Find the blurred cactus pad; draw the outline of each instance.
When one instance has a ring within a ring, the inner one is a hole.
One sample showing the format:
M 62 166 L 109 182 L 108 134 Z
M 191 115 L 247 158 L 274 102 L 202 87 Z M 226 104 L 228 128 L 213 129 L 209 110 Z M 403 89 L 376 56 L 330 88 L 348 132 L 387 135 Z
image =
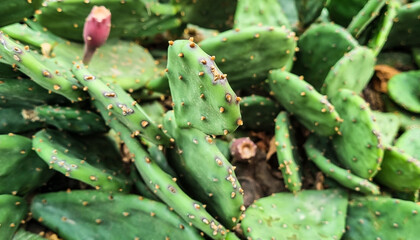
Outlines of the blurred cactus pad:
M 0 2 L 0 240 L 211 240 L 420 240 L 420 1 L 416 0 L 12 0 Z

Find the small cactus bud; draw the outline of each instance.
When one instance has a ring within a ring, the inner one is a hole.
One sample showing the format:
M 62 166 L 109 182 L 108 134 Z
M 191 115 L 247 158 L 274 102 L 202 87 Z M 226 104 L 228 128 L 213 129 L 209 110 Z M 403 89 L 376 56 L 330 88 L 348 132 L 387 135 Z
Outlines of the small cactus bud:
M 256 154 L 257 147 L 255 143 L 248 137 L 243 137 L 245 138 L 234 139 L 232 144 L 230 148 L 231 153 L 235 160 L 244 160 L 249 159 L 255 156 Z
M 97 7 L 99 6 L 94 6 L 86 19 L 84 27 L 83 34 L 85 44 L 83 62 L 84 64 L 88 64 L 97 48 L 104 44 L 108 38 L 110 32 L 111 24 L 111 13 L 108 9 L 103 6 Z

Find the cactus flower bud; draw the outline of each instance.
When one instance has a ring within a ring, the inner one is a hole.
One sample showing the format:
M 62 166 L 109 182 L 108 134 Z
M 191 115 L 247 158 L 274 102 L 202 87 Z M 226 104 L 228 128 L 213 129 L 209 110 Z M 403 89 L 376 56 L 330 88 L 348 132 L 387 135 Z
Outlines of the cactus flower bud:
M 86 19 L 84 27 L 83 34 L 85 45 L 84 50 L 83 63 L 87 65 L 90 61 L 97 48 L 104 44 L 108 38 L 110 32 L 111 24 L 111 13 L 108 9 L 103 6 L 97 7 L 99 6 L 94 6 Z
M 244 160 L 249 159 L 255 156 L 256 154 L 257 147 L 255 143 L 248 137 L 243 137 L 245 138 L 234 139 L 232 144 L 230 148 L 231 153 L 235 160 Z

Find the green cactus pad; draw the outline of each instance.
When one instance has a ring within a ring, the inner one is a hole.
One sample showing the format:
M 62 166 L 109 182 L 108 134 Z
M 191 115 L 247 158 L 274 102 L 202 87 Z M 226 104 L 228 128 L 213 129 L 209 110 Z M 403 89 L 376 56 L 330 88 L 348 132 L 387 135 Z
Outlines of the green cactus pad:
M 50 93 L 48 91 L 29 79 L 0 79 L 0 105 L 5 107 L 9 107 L 17 105 L 22 106 L 27 106 L 40 105 L 50 103 L 65 103 L 67 100 L 63 97 L 61 95 Z
M 302 184 L 301 179 L 301 175 L 299 171 L 300 158 L 299 156 L 295 138 L 293 129 L 286 112 L 282 111 L 278 115 L 275 120 L 276 125 L 275 128 L 275 143 L 277 151 L 277 157 L 279 164 L 279 168 L 282 172 L 285 184 L 289 191 L 296 192 L 301 190 Z
M 135 195 L 113 194 L 109 194 L 105 192 L 89 190 L 81 190 L 69 192 L 59 192 L 37 195 L 32 201 L 31 210 L 34 218 L 39 220 L 44 225 L 54 230 L 62 237 L 69 240 L 90 239 L 203 239 L 192 226 L 191 227 L 178 216 L 169 209 L 165 204 L 151 200 Z
M 388 89 L 389 95 L 394 101 L 405 109 L 412 112 L 416 113 L 420 113 L 420 94 L 418 89 L 420 89 L 420 80 L 419 82 L 420 75 L 420 71 L 410 71 L 406 72 L 400 73 L 394 76 L 389 80 L 388 85 Z
M 73 78 L 70 72 L 65 68 L 56 63 L 50 59 L 46 58 L 24 46 L 16 42 L 5 36 L 0 30 L 0 43 L 3 47 L 0 47 L 0 55 L 11 65 L 16 64 L 19 70 L 31 78 L 31 79 L 44 88 L 55 93 L 62 95 L 72 101 L 80 101 L 84 99 L 84 95 L 77 80 Z
M 233 24 L 233 15 L 234 15 L 238 0 L 231 0 L 227 1 L 223 0 L 198 0 L 200 1 L 192 0 L 170 0 L 172 4 L 177 4 L 181 12 L 182 20 L 185 22 L 197 25 L 206 28 L 218 29 L 223 30 L 230 29 Z
M 0 117 L 0 134 L 16 133 L 20 133 L 29 131 L 39 129 L 45 126 L 45 123 L 38 121 L 32 121 L 28 119 L 25 119 L 23 115 L 22 116 L 23 111 L 26 111 L 26 108 L 20 107 L 4 108 L 0 107 L 0 116 L 8 116 L 6 117 Z M 28 108 L 31 109 L 33 108 Z
M 22 114 L 24 115 L 25 119 L 32 121 L 40 121 L 44 122 L 48 125 L 54 126 L 60 130 L 64 130 L 81 134 L 85 135 L 89 134 L 98 133 L 105 133 L 108 129 L 105 124 L 102 118 L 97 114 L 93 112 L 86 110 L 79 109 L 71 107 L 62 107 L 58 106 L 40 105 L 42 106 L 37 106 L 32 110 L 23 110 Z
M 396 147 L 402 150 L 406 153 L 411 155 L 412 156 L 417 159 L 420 159 L 420 128 L 414 128 L 409 130 L 408 130 L 401 135 L 397 140 L 395 144 Z
M 387 1 L 383 0 L 368 0 L 362 9 L 355 15 L 350 23 L 347 28 L 348 32 L 352 34 L 353 36 L 357 38 L 374 19 L 379 16 L 380 12 L 380 11 Z
M 111 40 L 99 48 L 98 48 L 89 64 L 89 71 L 103 81 L 117 84 L 126 90 L 137 90 L 159 75 L 160 71 L 153 58 L 148 51 L 148 50 L 133 42 L 117 40 Z M 58 59 L 67 61 L 70 65 L 73 60 L 74 61 L 82 59 L 83 55 L 83 45 L 81 44 L 66 42 L 68 43 L 62 43 L 54 47 L 52 55 L 53 55 Z
M 343 119 L 340 129 L 340 134 L 335 136 L 333 140 L 333 146 L 340 162 L 344 167 L 348 169 L 354 174 L 366 179 L 373 177 L 378 171 L 384 152 L 380 135 L 380 131 L 377 125 L 374 121 L 370 108 L 364 100 L 352 91 L 345 89 L 341 89 L 331 100 L 337 111 Z
M 377 182 L 392 189 L 399 191 L 415 191 L 420 189 L 420 161 L 412 156 L 395 147 L 388 147 L 385 151 L 383 162 L 381 165 L 381 169 L 375 178 Z
M 340 239 L 345 229 L 345 218 L 347 210 L 347 192 L 336 190 L 329 190 L 319 191 L 307 190 L 296 194 L 288 193 L 276 193 L 271 196 L 259 199 L 250 206 L 245 212 L 245 216 L 241 225 L 245 236 L 251 239 L 311 239 L 315 240 L 328 239 Z
M 173 111 L 166 112 L 164 123 L 164 127 L 174 138 L 177 147 L 173 155 L 172 164 L 180 177 L 181 184 L 191 190 L 193 197 L 207 205 L 207 209 L 223 223 L 225 227 L 232 228 L 237 222 L 241 213 L 241 208 L 244 204 L 242 195 L 243 191 L 237 179 L 232 166 L 229 162 L 219 150 L 212 138 L 204 133 L 194 128 L 188 129 L 182 129 L 177 126 Z
M 275 70 L 270 73 L 269 82 L 271 92 L 287 111 L 295 115 L 302 124 L 311 131 L 321 135 L 332 135 L 336 133 L 340 124 L 340 117 L 326 97 L 317 92 L 312 86 L 294 74 L 281 70 Z
M 16 232 L 13 237 L 12 240 L 44 240 L 46 239 L 39 234 L 37 234 L 27 231 L 26 231 L 21 227 Z
M 377 111 L 372 111 L 375 121 L 380 131 L 381 135 L 382 144 L 385 146 L 389 146 L 393 145 L 393 142 L 398 133 L 398 131 L 400 127 L 400 122 L 399 117 L 392 113 L 385 113 Z
M 121 0 L 90 0 L 86 2 L 85 0 L 68 0 L 64 1 L 49 1 L 40 8 L 40 13 L 36 15 L 36 20 L 54 34 L 67 39 L 78 41 L 83 41 L 83 28 L 86 18 L 94 6 L 104 6 L 110 10 L 112 14 L 112 24 L 110 34 L 111 39 L 120 37 L 129 38 L 134 38 L 144 36 L 151 36 L 179 26 L 181 22 L 176 15 L 176 10 L 173 6 L 162 4 L 154 0 L 124 0 L 122 3 Z
M 0 194 L 6 194 L 23 195 L 29 192 L 47 182 L 54 172 L 48 169 L 48 165 L 44 163 L 32 149 L 32 143 L 31 139 L 18 135 L 11 134 L 7 135 L 0 135 L 0 151 L 2 154 L 0 157 Z
M 318 18 L 321 14 L 323 8 L 324 8 L 328 1 L 326 0 L 296 0 L 295 3 L 299 18 L 300 25 L 304 27 L 308 26 Z
M 0 10 L 0 27 L 4 26 L 21 21 L 25 18 L 30 17 L 34 12 L 37 7 L 39 7 L 35 2 L 24 0 L 16 0 L 12 1 L 2 2 L 2 4 Z
M 33 146 L 37 154 L 53 169 L 61 173 L 70 178 L 76 179 L 85 183 L 97 189 L 117 192 L 122 191 L 126 192 L 130 190 L 129 184 L 125 176 L 121 173 L 122 169 L 122 161 L 119 161 L 119 154 L 116 150 L 111 141 L 105 138 L 77 138 L 68 134 L 54 130 L 42 130 L 37 133 L 33 139 Z
M 76 64 L 74 66 L 72 71 L 77 79 L 86 87 L 91 97 L 101 102 L 101 104 L 107 108 L 111 114 L 113 114 L 130 129 L 134 133 L 143 137 L 155 144 L 169 145 L 169 137 L 157 126 L 131 96 L 118 86 L 111 83 L 105 83 L 90 73 L 85 66 Z
M 346 53 L 350 51 L 358 45 L 357 41 L 343 28 L 332 23 L 325 23 L 323 24 L 314 24 L 300 36 L 298 43 L 299 51 L 296 55 L 297 60 L 294 64 L 293 72 L 299 75 L 303 75 L 307 78 L 309 83 L 315 87 L 315 89 L 320 90 L 330 70 Z
M 289 23 L 287 17 L 283 13 L 280 3 L 276 0 L 254 1 L 256 0 L 239 0 L 237 6 L 235 13 L 234 24 L 234 28 L 242 28 L 252 26 L 257 26 L 261 25 L 268 26 L 285 26 L 290 29 Z
M 109 116 L 104 108 L 100 104 L 96 103 L 96 105 L 104 118 L 109 124 L 112 129 L 119 133 L 119 134 L 129 150 L 132 154 L 134 164 L 147 185 L 153 192 L 185 220 L 188 224 L 193 225 L 208 235 L 216 239 L 223 239 L 227 232 L 227 230 L 205 210 L 203 205 L 199 202 L 190 198 L 178 185 L 173 177 L 162 170 L 143 148 L 141 144 L 136 139 L 132 137 L 129 130 L 121 123 L 116 119 Z
M 386 10 L 380 17 L 379 22 L 376 27 L 372 31 L 371 35 L 373 36 L 369 40 L 367 46 L 372 49 L 375 56 L 377 56 L 380 52 L 388 40 L 388 38 L 395 21 L 394 20 L 397 15 L 397 11 L 400 6 L 400 2 L 397 0 L 390 0 L 392 1 L 387 1 L 387 5 Z
M 419 1 L 403 5 L 397 9 L 397 15 L 395 19 L 399 21 L 395 21 L 389 34 L 388 39 L 386 43 L 385 48 L 406 47 L 406 48 L 413 47 L 418 47 L 420 46 L 418 38 L 420 31 L 418 27 L 420 20 L 418 17 L 420 13 L 420 2 Z
M 49 32 L 45 31 L 38 31 L 32 28 L 26 24 L 14 23 L 16 24 L 9 25 L 0 29 L 2 31 L 10 37 L 23 43 L 26 43 L 34 47 L 42 49 L 41 51 L 45 49 L 45 47 L 52 47 L 59 43 L 63 43 L 66 41 L 58 37 Z M 24 22 L 28 22 L 32 20 L 27 20 Z M 32 24 L 36 24 L 33 21 Z
M 408 201 L 386 197 L 372 197 L 357 197 L 349 201 L 348 215 L 346 223 L 348 227 L 346 233 L 343 237 L 343 240 L 379 239 L 384 240 L 398 239 L 413 240 L 418 238 L 419 234 L 418 226 L 420 225 L 420 215 L 419 217 L 420 207 L 418 204 Z
M 255 26 L 241 29 L 230 30 L 222 33 L 215 37 L 209 38 L 199 43 L 201 47 L 206 53 L 216 56 L 216 63 L 221 70 L 228 75 L 229 82 L 234 90 L 242 88 L 249 88 L 253 85 L 256 85 L 267 78 L 269 70 L 285 67 L 293 58 L 296 45 L 295 34 L 284 27 L 279 27 Z
M 336 63 L 334 65 L 328 73 L 320 92 L 331 98 L 337 93 L 339 89 L 343 88 L 351 90 L 358 94 L 364 89 L 374 73 L 375 57 L 370 49 L 363 47 L 355 47 L 353 50 L 346 54 Z
M 254 130 L 272 130 L 275 124 L 274 120 L 276 116 L 280 111 L 281 107 L 277 102 L 270 99 L 271 98 L 255 95 L 243 97 L 240 103 L 240 107 L 242 119 L 244 124 L 243 128 Z
M 0 210 L 1 208 L 0 217 L 0 239 L 11 239 L 21 223 L 26 217 L 28 211 L 28 207 L 24 199 L 16 196 L 11 195 L 7 195 L 3 194 L 5 195 L 0 195 Z
M 380 194 L 379 187 L 373 183 L 367 180 L 350 173 L 348 170 L 342 168 L 336 164 L 336 158 L 335 154 L 331 151 L 327 142 L 323 139 L 311 135 L 311 137 L 305 142 L 304 147 L 308 156 L 322 172 L 342 185 L 357 192 L 360 192 L 366 194 L 372 194 L 376 195 Z
M 191 127 L 196 128 L 208 134 L 221 135 L 234 131 L 242 122 L 239 107 L 240 100 L 233 91 L 225 75 L 220 71 L 215 63 L 213 58 L 208 55 L 195 43 L 187 40 L 178 40 L 170 43 L 168 51 L 168 71 L 167 75 L 169 80 L 177 125 L 182 128 Z
M 345 0 L 347 1 L 339 0 L 330 0 L 328 5 L 327 6 L 328 12 L 329 10 L 330 19 L 338 24 L 343 25 L 341 26 L 346 26 L 352 21 L 353 17 L 357 15 L 363 8 L 368 1 L 369 0 Z

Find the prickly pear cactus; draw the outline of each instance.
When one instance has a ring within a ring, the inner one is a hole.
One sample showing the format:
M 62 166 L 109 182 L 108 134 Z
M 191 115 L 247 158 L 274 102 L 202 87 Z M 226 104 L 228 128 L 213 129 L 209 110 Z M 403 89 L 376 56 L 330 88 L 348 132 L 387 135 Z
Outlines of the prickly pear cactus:
M 366 179 L 361 178 L 351 173 L 347 169 L 341 168 L 338 164 L 337 158 L 334 153 L 330 149 L 330 145 L 326 139 L 321 139 L 313 135 L 311 135 L 305 143 L 304 147 L 309 159 L 313 161 L 318 168 L 329 177 L 333 179 L 343 186 L 344 186 L 352 190 L 366 194 L 371 194 L 376 195 L 380 194 L 380 190 L 378 186 Z
M 418 91 L 420 87 L 420 83 L 419 79 L 420 75 L 420 71 L 410 71 L 408 72 L 404 72 L 396 75 L 391 78 L 388 83 L 388 87 L 389 95 L 394 101 L 405 109 L 412 112 L 416 113 L 420 113 L 420 97 Z
M 343 28 L 332 23 L 324 23 L 322 24 L 317 24 L 311 25 L 311 27 L 300 36 L 298 43 L 299 51 L 296 55 L 297 60 L 294 64 L 293 72 L 299 75 L 303 75 L 311 85 L 315 87 L 315 89 L 320 90 L 328 73 L 333 65 L 358 45 L 357 41 Z
M 380 131 L 381 135 L 382 144 L 385 146 L 389 146 L 393 145 L 393 142 L 398 133 L 398 131 L 400 127 L 400 122 L 399 117 L 392 113 L 385 113 L 377 111 L 372 111 L 375 121 Z
M 60 236 L 70 240 L 83 239 L 177 239 L 203 239 L 196 230 L 185 222 L 162 203 L 147 199 L 137 195 L 111 194 L 105 192 L 92 190 L 78 190 L 80 191 L 62 192 L 58 192 L 38 195 L 32 201 L 31 210 L 34 218 L 44 225 L 57 231 Z
M 21 223 L 26 217 L 28 210 L 28 206 L 25 199 L 16 196 L 3 194 L 4 195 L 0 195 L 0 239 L 11 239 Z
M 67 1 L 46 1 L 36 16 L 36 20 L 53 33 L 61 37 L 77 41 L 83 40 L 83 28 L 85 20 L 93 6 L 104 6 L 112 12 L 112 23 L 110 37 L 115 38 L 120 37 L 133 38 L 145 36 L 151 36 L 169 29 L 178 27 L 181 23 L 180 19 L 176 16 L 177 10 L 172 6 L 165 4 L 161 4 L 157 1 L 153 0 L 124 0 L 122 3 L 121 0 L 91 0 L 86 2 L 85 0 L 71 0 Z
M 206 54 L 195 42 L 184 40 L 178 40 L 169 44 L 168 57 L 167 73 L 174 105 L 174 111 L 176 122 L 179 127 L 186 128 L 191 127 L 196 128 L 208 134 L 221 135 L 225 135 L 236 130 L 237 127 L 243 124 L 240 113 L 239 106 L 240 98 L 236 96 L 229 84 L 227 76 L 220 71 L 213 58 Z
M 376 174 L 380 167 L 384 152 L 379 129 L 373 120 L 370 108 L 364 100 L 352 91 L 345 89 L 341 89 L 331 100 L 337 111 L 343 119 L 340 129 L 340 133 L 333 138 L 333 146 L 339 160 L 342 165 L 356 175 L 365 179 L 369 179 Z
M 348 201 L 346 192 L 338 190 L 334 190 L 314 191 L 309 190 L 300 192 L 295 195 L 291 193 L 278 193 L 268 197 L 262 198 L 253 203 L 245 212 L 245 216 L 241 226 L 245 236 L 251 239 L 275 239 L 280 236 L 284 239 L 340 239 L 344 232 L 345 228 L 345 221 Z
M 243 88 L 248 89 L 252 86 L 260 84 L 268 75 L 268 71 L 274 69 L 282 68 L 290 65 L 293 58 L 296 46 L 295 33 L 284 27 L 255 26 L 226 31 L 214 37 L 206 39 L 200 43 L 201 48 L 207 53 L 216 57 L 215 62 L 222 71 L 228 75 L 230 85 L 235 90 Z M 273 44 L 277 47 L 272 48 Z M 270 59 L 270 61 L 265 60 Z
M 295 192 L 300 191 L 302 186 L 300 168 L 300 158 L 299 156 L 293 129 L 290 123 L 289 118 L 287 112 L 282 111 L 278 115 L 275 120 L 276 125 L 275 128 L 275 143 L 277 151 L 277 158 L 279 163 L 279 167 L 283 174 L 285 184 L 289 191 Z
M 374 239 L 380 239 L 384 240 L 391 239 L 417 239 L 419 234 L 418 227 L 420 223 L 420 219 L 418 215 L 420 211 L 420 207 L 418 204 L 408 201 L 386 197 L 374 197 L 355 197 L 349 201 L 348 216 L 346 221 L 347 227 L 346 233 L 343 237 L 343 240 Z
M 395 146 L 410 155 L 417 159 L 420 159 L 420 128 L 414 128 L 409 130 L 408 130 L 401 135 L 396 141 Z
M 243 99 L 240 102 L 240 107 L 242 119 L 244 124 L 243 128 L 254 130 L 273 130 L 275 123 L 273 121 L 281 109 L 280 104 L 270 98 L 257 95 L 252 95 L 241 98 Z
M 67 68 L 64 68 L 50 59 L 46 58 L 35 52 L 30 50 L 29 47 L 23 45 L 15 42 L 11 39 L 7 37 L 0 31 L 0 43 L 3 47 L 0 47 L 0 54 L 10 65 L 14 64 L 18 67 L 20 71 L 28 75 L 31 79 L 44 88 L 55 93 L 62 95 L 72 101 L 79 101 L 84 100 L 85 96 L 77 80 L 72 77 Z
M 346 54 L 336 63 L 334 65 L 328 73 L 323 84 L 321 89 L 321 93 L 326 94 L 330 99 L 337 93 L 339 89 L 343 88 L 351 90 L 358 94 L 365 88 L 374 73 L 375 58 L 372 51 L 365 47 L 355 47 L 354 49 Z
M 133 42 L 124 41 L 110 40 L 104 45 L 97 49 L 97 50 L 89 64 L 89 70 L 97 77 L 104 81 L 116 84 L 122 87 L 123 89 L 132 91 L 140 88 L 159 75 L 160 69 L 155 62 L 148 50 Z M 83 55 L 83 45 L 75 43 L 65 42 L 54 47 L 52 55 L 54 55 L 56 59 L 61 59 L 71 64 L 71 62 L 82 59 Z
M 33 137 L 33 146 L 37 154 L 53 169 L 63 174 L 67 177 L 79 180 L 99 190 L 118 192 L 127 192 L 131 189 L 129 183 L 122 172 L 122 161 L 116 161 L 118 153 L 110 140 L 103 140 L 92 138 L 86 138 L 82 140 L 64 132 L 60 132 L 55 130 L 41 130 Z M 94 146 L 96 144 L 100 145 L 102 146 Z M 105 149 L 108 154 L 105 155 Z
M 135 166 L 149 188 L 164 202 L 183 218 L 189 225 L 193 225 L 209 236 L 211 236 L 216 239 L 224 239 L 228 231 L 223 226 L 206 211 L 204 205 L 188 196 L 179 186 L 174 178 L 161 169 L 157 163 L 153 160 L 136 139 L 132 137 L 129 130 L 115 118 L 111 118 L 100 104 L 96 104 L 100 110 L 102 115 L 114 131 L 118 132 L 129 150 L 133 159 Z
M 383 158 L 383 162 L 381 165 L 381 169 L 375 177 L 375 181 L 394 190 L 407 192 L 408 191 L 415 191 L 420 189 L 420 161 L 412 156 L 395 147 L 387 147 Z
M 180 178 L 181 184 L 191 190 L 193 196 L 208 206 L 208 210 L 214 214 L 227 227 L 231 228 L 238 222 L 243 206 L 243 190 L 235 175 L 233 167 L 219 150 L 212 138 L 196 129 L 181 129 L 176 124 L 176 118 L 173 112 L 167 112 L 164 121 L 164 128 L 168 130 L 169 134 L 173 136 L 175 140 L 176 148 L 171 161 Z
M 250 26 L 256 26 L 260 25 L 269 26 L 284 26 L 290 28 L 289 23 L 287 17 L 283 13 L 280 3 L 276 0 L 257 1 L 251 0 L 239 0 L 238 3 L 235 14 L 234 23 L 234 28 L 242 28 Z
M 270 85 L 271 93 L 281 104 L 286 110 L 295 115 L 302 124 L 312 132 L 322 135 L 333 135 L 338 131 L 340 123 L 340 117 L 332 104 L 327 99 L 327 97 L 320 94 L 309 84 L 301 78 L 291 73 L 279 69 L 271 72 L 268 80 Z
M 133 132 L 137 135 L 141 135 L 153 143 L 157 144 L 170 145 L 169 137 L 161 130 L 128 93 L 121 89 L 118 85 L 114 85 L 109 83 L 105 83 L 89 72 L 85 66 L 77 64 L 75 64 L 72 70 L 76 77 L 85 87 L 89 92 L 90 95 L 98 101 L 105 107 L 130 129 Z
M 29 192 L 47 182 L 49 178 L 53 175 L 54 171 L 48 169 L 48 165 L 44 163 L 32 149 L 32 143 L 31 139 L 18 135 L 11 134 L 7 135 L 0 135 L 0 151 L 2 154 L 0 157 L 0 194 L 4 194 L 23 195 Z

